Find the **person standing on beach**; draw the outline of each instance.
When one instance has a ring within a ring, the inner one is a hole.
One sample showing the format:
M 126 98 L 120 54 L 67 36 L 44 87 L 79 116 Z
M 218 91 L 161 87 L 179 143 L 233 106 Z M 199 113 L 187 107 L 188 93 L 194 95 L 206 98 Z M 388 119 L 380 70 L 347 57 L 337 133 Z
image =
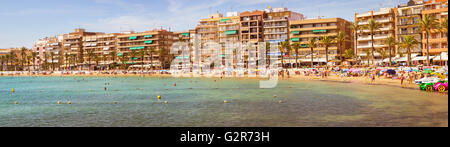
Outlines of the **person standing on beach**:
M 401 86 L 403 86 L 404 80 L 405 79 L 404 74 L 401 74 L 400 78 L 401 82 Z

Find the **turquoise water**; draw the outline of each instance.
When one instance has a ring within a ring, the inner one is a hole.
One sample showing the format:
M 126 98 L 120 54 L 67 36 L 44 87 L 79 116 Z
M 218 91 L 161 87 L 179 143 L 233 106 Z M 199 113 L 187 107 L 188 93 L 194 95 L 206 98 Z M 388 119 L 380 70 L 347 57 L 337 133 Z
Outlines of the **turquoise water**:
M 281 80 L 277 88 L 271 89 L 258 89 L 258 80 L 227 79 L 167 78 L 156 78 L 124 77 L 120 78 L 100 77 L 0 77 L 0 126 L 143 126 L 158 127 L 162 126 L 179 127 L 205 127 L 246 126 L 252 127 L 305 126 L 448 126 L 448 96 L 436 93 L 427 93 L 422 91 L 388 86 L 360 85 L 346 83 L 311 81 Z M 63 103 L 71 100 L 72 105 L 64 104 L 57 104 L 57 100 Z M 156 99 L 157 95 L 163 96 L 161 102 Z M 15 88 L 15 93 L 11 94 L 11 88 Z M 20 104 L 13 104 L 16 100 Z M 230 103 L 224 103 L 225 99 Z M 278 98 L 274 99 L 275 94 Z

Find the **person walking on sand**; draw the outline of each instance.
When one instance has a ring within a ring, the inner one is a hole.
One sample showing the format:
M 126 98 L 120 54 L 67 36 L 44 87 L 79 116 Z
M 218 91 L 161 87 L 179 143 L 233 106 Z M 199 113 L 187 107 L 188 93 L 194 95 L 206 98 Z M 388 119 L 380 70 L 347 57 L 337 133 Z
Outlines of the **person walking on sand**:
M 401 74 L 400 78 L 401 82 L 401 86 L 403 86 L 404 80 L 405 79 L 404 74 Z

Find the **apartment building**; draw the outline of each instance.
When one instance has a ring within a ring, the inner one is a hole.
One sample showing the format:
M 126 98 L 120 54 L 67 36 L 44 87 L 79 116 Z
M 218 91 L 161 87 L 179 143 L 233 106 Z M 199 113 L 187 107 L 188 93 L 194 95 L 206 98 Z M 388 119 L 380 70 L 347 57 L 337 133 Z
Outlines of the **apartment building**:
M 289 40 L 289 22 L 292 21 L 302 20 L 305 19 L 304 15 L 302 14 L 290 11 L 286 8 L 269 8 L 264 10 L 266 14 L 264 18 L 264 38 L 265 42 L 278 43 Z
M 206 19 L 202 19 L 196 28 L 196 35 L 201 38 L 201 43 L 203 46 L 206 42 L 211 41 L 218 42 L 219 40 L 218 25 L 223 16 L 222 14 L 212 14 Z
M 85 29 L 77 28 L 79 29 L 75 29 L 74 32 L 73 32 L 66 34 L 63 35 L 63 43 L 62 41 L 63 47 L 63 51 L 64 55 L 66 53 L 69 55 L 77 57 L 73 65 L 69 65 L 69 69 L 70 68 L 76 67 L 83 68 L 84 63 L 84 59 L 83 40 L 83 36 L 89 36 L 98 34 L 102 34 L 103 33 L 91 32 L 86 32 Z
M 114 51 L 116 51 L 117 41 L 116 36 L 120 34 L 116 33 L 107 34 L 99 33 L 96 35 L 83 36 L 82 40 L 83 42 L 83 54 L 84 64 L 89 66 L 89 68 L 93 68 L 92 66 L 96 59 L 93 57 L 97 57 L 99 61 L 99 66 L 105 67 L 115 62 L 111 57 L 110 54 Z M 89 56 L 90 51 L 91 52 L 93 56 Z M 90 64 L 89 62 L 90 59 Z
M 424 2 L 421 0 L 410 0 L 407 4 L 399 5 L 398 7 L 396 12 L 395 10 L 396 16 L 396 40 L 400 43 L 404 41 L 404 36 L 409 35 L 414 36 L 420 43 L 422 40 L 422 31 L 419 23 L 422 18 L 422 11 L 424 7 Z M 412 53 L 416 53 L 418 54 L 422 53 L 422 46 L 419 45 L 411 49 Z
M 264 42 L 264 26 L 263 24 L 265 12 L 257 10 L 252 12 L 247 11 L 240 14 L 240 38 L 242 42 L 242 43 L 246 43 L 251 42 L 251 43 Z
M 240 23 L 240 19 L 239 12 L 228 12 L 226 16 L 221 19 L 218 25 L 219 29 L 219 43 L 221 44 L 230 43 L 234 43 L 239 42 L 239 37 Z
M 382 59 L 381 58 L 380 50 L 388 50 L 388 46 L 384 44 L 384 40 L 389 37 L 393 37 L 396 38 L 395 31 L 396 24 L 395 21 L 395 14 L 396 8 L 382 8 L 377 11 L 371 11 L 363 13 L 355 13 L 355 21 L 359 21 L 359 25 L 363 26 L 368 24 L 368 19 L 374 19 L 377 23 L 381 24 L 381 28 L 375 30 L 374 34 L 371 34 L 368 29 L 357 31 L 358 38 L 357 43 L 357 56 L 362 60 L 367 60 L 368 57 L 366 52 L 371 50 L 373 45 L 375 49 L 374 55 L 375 57 L 375 62 L 379 63 Z M 374 42 L 371 41 L 371 36 L 373 35 Z
M 293 21 L 290 22 L 290 44 L 294 44 L 296 43 L 300 44 L 299 55 L 303 62 L 310 62 L 311 55 L 311 51 L 309 47 L 308 42 L 311 38 L 315 38 L 318 40 L 325 36 L 329 36 L 335 38 L 338 34 L 338 32 L 344 32 L 347 36 L 348 41 L 344 43 L 340 47 L 335 43 L 334 43 L 328 47 L 329 60 L 336 58 L 344 52 L 345 50 L 353 47 L 352 32 L 349 27 L 351 23 L 341 18 L 332 18 L 322 19 L 309 19 Z M 314 62 L 326 62 L 325 55 L 326 53 L 325 46 L 319 44 L 317 48 L 314 48 L 314 52 L 313 57 L 316 58 Z
M 127 34 L 122 34 L 117 36 L 117 48 L 118 52 L 117 56 L 122 61 L 118 64 L 139 65 L 144 65 L 146 68 L 161 69 L 163 65 L 165 69 L 171 64 L 164 63 L 172 60 L 168 57 L 172 56 L 169 53 L 171 47 L 174 41 L 175 34 L 166 30 L 154 30 L 136 33 L 132 32 Z M 149 53 L 144 56 L 144 61 L 142 62 L 141 56 L 137 53 L 142 50 L 147 50 Z M 154 51 L 152 52 L 153 58 L 150 56 L 150 51 Z M 151 58 L 153 60 L 153 64 L 151 64 Z M 160 62 L 164 60 L 166 62 Z M 126 57 L 125 61 L 123 59 Z
M 448 53 L 448 44 L 447 40 L 448 35 L 447 33 L 443 33 L 437 30 L 438 29 L 433 29 L 429 37 L 429 44 L 427 44 L 426 39 L 426 35 L 424 31 L 422 35 L 425 36 L 422 38 L 423 48 L 423 53 L 426 54 L 427 50 L 427 46 L 430 50 L 430 55 L 439 55 L 443 53 Z M 424 9 L 422 12 L 422 16 L 429 15 L 436 18 L 440 23 L 444 18 L 448 18 L 448 0 L 430 0 L 425 3 Z
M 59 69 L 61 64 L 64 63 L 63 54 L 64 52 L 62 44 L 63 36 L 61 35 L 53 37 L 51 37 L 47 38 L 47 41 L 44 48 L 44 52 L 43 56 L 40 56 L 42 61 L 43 61 L 51 65 L 53 67 L 51 68 Z

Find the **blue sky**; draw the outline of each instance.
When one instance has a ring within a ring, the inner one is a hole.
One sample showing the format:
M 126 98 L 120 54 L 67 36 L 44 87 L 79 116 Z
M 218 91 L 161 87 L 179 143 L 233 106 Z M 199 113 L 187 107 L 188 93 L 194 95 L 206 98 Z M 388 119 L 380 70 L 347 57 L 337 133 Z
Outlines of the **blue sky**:
M 198 23 L 199 19 L 207 17 L 209 13 L 236 11 L 242 12 L 251 10 L 268 8 L 266 6 L 279 7 L 285 6 L 291 10 L 305 14 L 309 18 L 320 16 L 327 17 L 340 17 L 350 21 L 354 20 L 354 13 L 367 11 L 384 7 L 393 7 L 400 3 L 404 3 L 408 0 L 0 0 L 0 48 L 19 47 L 23 46 L 32 47 L 33 43 L 42 37 L 71 32 L 75 28 L 85 28 L 89 31 L 100 32 L 117 32 L 129 30 L 142 31 L 161 27 L 175 31 L 187 30 L 194 27 Z

